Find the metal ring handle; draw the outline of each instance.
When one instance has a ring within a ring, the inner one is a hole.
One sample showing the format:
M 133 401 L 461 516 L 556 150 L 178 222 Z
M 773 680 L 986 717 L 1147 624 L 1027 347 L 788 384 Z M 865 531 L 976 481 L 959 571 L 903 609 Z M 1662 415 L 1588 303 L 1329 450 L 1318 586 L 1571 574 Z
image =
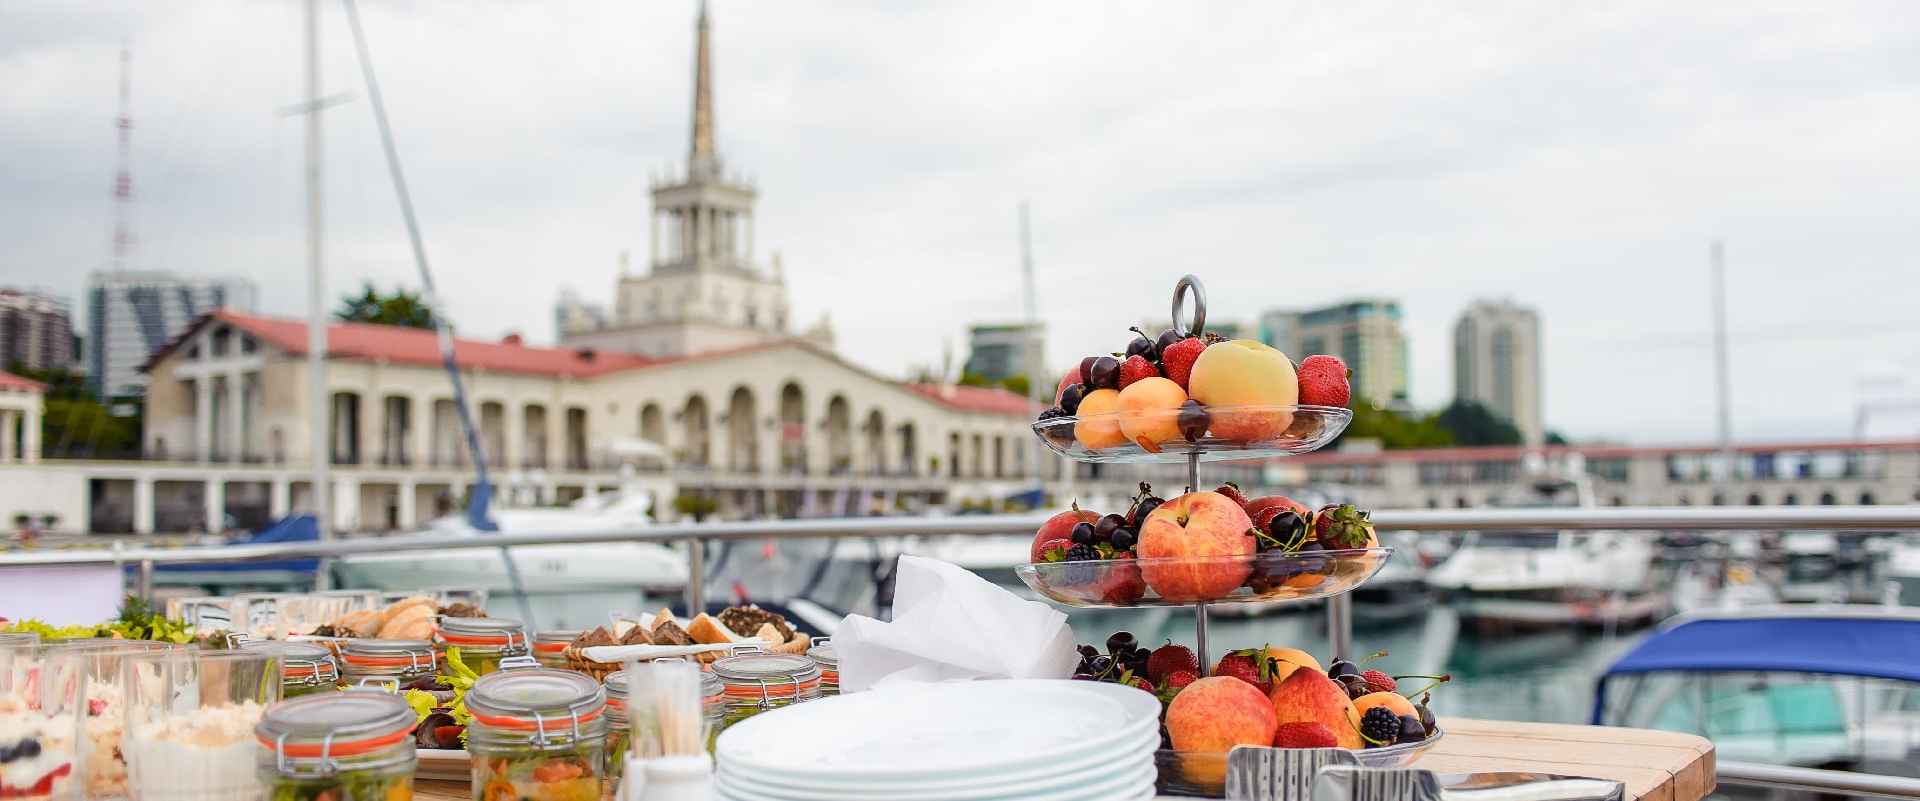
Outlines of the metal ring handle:
M 1171 304 L 1171 328 L 1183 338 L 1200 336 L 1204 331 L 1207 306 L 1206 295 L 1203 284 L 1195 275 L 1186 274 L 1177 282 Z M 1190 289 L 1194 297 L 1194 305 L 1193 324 L 1191 330 L 1183 329 L 1180 322 L 1186 295 Z

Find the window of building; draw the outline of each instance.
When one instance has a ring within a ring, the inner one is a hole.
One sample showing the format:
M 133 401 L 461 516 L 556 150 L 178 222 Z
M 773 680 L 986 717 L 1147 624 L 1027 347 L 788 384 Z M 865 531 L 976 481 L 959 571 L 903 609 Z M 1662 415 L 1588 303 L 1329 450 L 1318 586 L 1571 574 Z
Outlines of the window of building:
M 1876 503 L 1875 497 L 1872 492 L 1862 492 L 1859 496 L 1858 503 L 1863 506 L 1872 505 Z
M 1763 500 L 1760 494 L 1754 493 L 1747 496 L 1747 505 L 1752 506 L 1758 506 L 1763 504 Z
M 1833 492 L 1829 491 L 1821 494 L 1819 501 L 1820 505 L 1834 505 L 1838 502 L 1836 496 Z

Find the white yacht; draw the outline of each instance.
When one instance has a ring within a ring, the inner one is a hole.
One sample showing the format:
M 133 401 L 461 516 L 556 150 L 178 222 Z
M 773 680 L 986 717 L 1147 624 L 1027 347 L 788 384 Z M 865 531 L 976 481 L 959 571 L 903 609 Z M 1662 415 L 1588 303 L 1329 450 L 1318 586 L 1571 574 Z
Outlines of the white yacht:
M 634 543 L 517 546 L 509 550 L 526 594 L 539 594 L 618 589 L 659 594 L 681 591 L 689 579 L 686 554 L 666 545 Z M 496 594 L 513 593 L 515 586 L 500 548 L 485 544 L 489 533 L 478 530 L 465 515 L 451 515 L 430 521 L 425 533 L 445 535 L 451 542 L 441 551 L 358 555 L 339 559 L 334 569 L 344 586 L 395 589 L 441 586 L 475 587 Z M 652 493 L 629 483 L 620 490 L 580 500 L 567 507 L 503 509 L 491 511 L 491 518 L 501 533 L 551 532 L 556 533 L 642 528 L 651 525 Z
M 1551 625 L 1578 624 L 1601 625 L 1655 619 L 1664 609 L 1666 597 L 1648 592 L 1654 551 L 1650 539 L 1623 531 L 1562 531 L 1554 532 L 1469 532 L 1453 555 L 1426 575 L 1427 586 L 1452 596 L 1463 620 L 1484 624 Z M 1509 507 L 1592 507 L 1591 485 L 1581 471 L 1572 478 L 1545 478 L 1534 483 L 1532 495 L 1500 504 Z

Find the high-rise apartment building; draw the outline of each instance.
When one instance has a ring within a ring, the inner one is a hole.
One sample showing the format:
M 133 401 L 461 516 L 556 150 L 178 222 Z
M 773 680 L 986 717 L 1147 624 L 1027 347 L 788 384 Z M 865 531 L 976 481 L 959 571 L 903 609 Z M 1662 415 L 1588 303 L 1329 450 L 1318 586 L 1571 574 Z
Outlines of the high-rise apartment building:
M 1481 300 L 1470 305 L 1461 315 L 1454 328 L 1454 375 L 1456 399 L 1476 401 L 1511 421 L 1521 432 L 1526 444 L 1541 444 L 1545 435 L 1541 397 L 1540 321 L 1535 311 L 1506 300 L 1495 301 Z
M 969 330 L 969 354 L 963 370 L 967 374 L 976 374 L 996 382 L 1039 368 L 1044 374 L 1044 324 L 996 324 L 971 326 Z M 1051 386 L 1047 380 L 1036 376 L 1028 376 L 1034 384 Z
M 90 390 L 97 396 L 105 398 L 143 395 L 147 378 L 138 369 L 172 337 L 182 332 L 198 315 L 223 307 L 242 312 L 252 312 L 257 302 L 257 288 L 245 279 L 188 277 L 164 272 L 109 271 L 92 274 L 87 292 L 87 370 Z
M 56 370 L 70 368 L 74 359 L 74 343 L 70 306 L 66 300 L 35 291 L 6 288 L 0 290 L 0 371 L 15 365 L 34 370 Z
M 1271 310 L 1260 316 L 1260 340 L 1287 353 L 1296 363 L 1310 355 L 1328 354 L 1340 357 L 1354 373 L 1351 382 L 1355 396 L 1383 406 L 1405 406 L 1409 399 L 1409 356 L 1407 340 L 1401 325 L 1401 311 L 1397 301 L 1382 299 L 1355 299 L 1329 306 L 1306 310 Z

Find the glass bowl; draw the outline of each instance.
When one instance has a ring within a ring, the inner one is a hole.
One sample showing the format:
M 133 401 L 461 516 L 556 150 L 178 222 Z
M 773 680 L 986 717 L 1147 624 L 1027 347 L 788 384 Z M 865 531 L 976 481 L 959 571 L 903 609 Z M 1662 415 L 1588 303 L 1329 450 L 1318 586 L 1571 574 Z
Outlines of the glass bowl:
M 1179 431 L 1178 409 L 1109 412 L 1077 417 L 1063 417 L 1034 422 L 1032 428 L 1049 449 L 1077 461 L 1119 463 L 1184 463 L 1196 452 L 1202 461 L 1238 460 L 1313 452 L 1327 445 L 1345 429 L 1352 417 L 1352 411 L 1341 407 L 1302 405 L 1252 405 L 1207 407 L 1206 431 L 1196 440 L 1187 440 Z
M 1160 794 L 1219 798 L 1225 796 L 1226 775 L 1228 770 L 1228 753 L 1179 752 L 1168 749 L 1158 749 L 1154 756 L 1158 775 L 1155 787 Z M 1435 731 L 1422 742 L 1359 750 L 1343 750 L 1354 757 L 1361 767 L 1381 769 L 1401 768 L 1411 764 L 1441 740 L 1445 730 L 1436 727 Z M 1307 798 L 1313 779 L 1312 775 L 1296 776 L 1283 774 L 1275 777 L 1277 782 L 1292 782 L 1299 790 L 1294 794 L 1280 793 L 1267 797 Z
M 1303 601 L 1338 595 L 1364 583 L 1386 564 L 1394 549 L 1379 547 L 1291 554 L 1275 551 L 1247 555 L 1032 563 L 1016 566 L 1015 573 L 1034 591 L 1051 600 L 1068 606 L 1107 608 L 1188 605 L 1201 602 L 1218 603 Z

